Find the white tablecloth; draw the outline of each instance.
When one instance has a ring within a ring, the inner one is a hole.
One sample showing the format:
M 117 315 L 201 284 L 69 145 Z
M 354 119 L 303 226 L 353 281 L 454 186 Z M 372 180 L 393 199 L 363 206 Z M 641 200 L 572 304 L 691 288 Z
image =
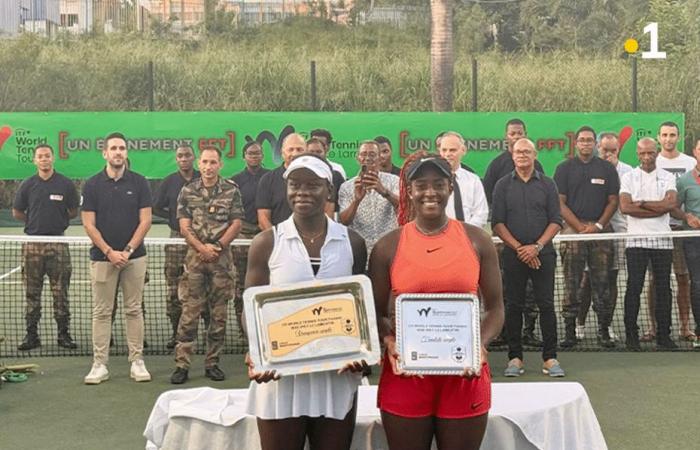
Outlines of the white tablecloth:
M 492 406 L 489 416 L 487 429 L 481 449 L 516 450 L 536 449 L 567 450 L 605 450 L 607 447 L 596 417 L 584 388 L 579 383 L 561 382 L 544 382 L 540 383 L 493 383 L 492 388 Z M 170 390 L 159 397 L 150 415 L 144 435 L 148 441 L 146 448 L 150 450 L 232 450 L 236 449 L 259 450 L 260 446 L 255 418 L 244 414 L 247 389 L 223 390 L 208 388 Z M 357 420 L 352 446 L 352 450 L 384 450 L 388 448 L 376 403 L 376 386 L 361 386 L 359 390 Z

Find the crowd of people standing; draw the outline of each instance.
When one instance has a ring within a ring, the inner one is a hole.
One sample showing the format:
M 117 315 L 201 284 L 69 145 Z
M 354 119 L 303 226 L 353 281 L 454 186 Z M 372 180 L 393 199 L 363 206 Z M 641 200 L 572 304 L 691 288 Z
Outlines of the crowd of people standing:
M 700 141 L 693 150 L 694 159 L 678 151 L 679 126 L 671 121 L 661 124 L 657 138 L 642 138 L 635 147 L 639 165 L 633 169 L 619 160 L 619 136 L 583 125 L 575 134 L 575 155 L 559 164 L 552 178 L 545 175 L 523 121 L 514 118 L 505 125 L 506 150 L 490 163 L 483 181 L 464 164 L 468 148 L 462 135 L 449 130 L 436 136 L 437 154 L 415 152 L 399 168 L 392 163 L 391 141 L 382 135 L 362 143 L 357 150 L 358 173 L 348 178 L 342 166 L 327 159 L 333 136 L 326 130 L 313 130 L 308 138 L 293 132 L 281 145 L 282 165 L 270 171 L 262 167 L 263 144 L 249 140 L 243 149 L 244 169 L 228 180 L 219 175 L 224 163 L 219 148 L 178 148 L 175 155 L 178 171 L 168 177 L 153 198 L 145 178 L 127 167 L 127 137 L 115 132 L 104 139 L 105 168 L 87 181 L 82 192 L 81 218 L 91 244 L 93 366 L 83 382 L 96 385 L 106 380 L 115 292 L 122 287 L 131 378 L 138 382 L 152 379 L 143 360 L 144 332 L 142 302 L 147 263 L 144 241 L 153 213 L 167 219 L 173 237 L 183 237 L 188 245 L 166 247 L 167 313 L 173 328 L 168 348 L 174 348 L 176 367 L 169 380 L 176 385 L 187 381 L 200 317 L 207 319 L 205 376 L 217 382 L 226 378 L 218 363 L 224 341 L 228 303 L 232 300 L 241 326 L 243 288 L 367 273 L 373 283 L 379 334 L 386 350 L 380 383 L 379 405 L 391 448 L 426 448 L 434 436 L 448 448 L 479 448 L 490 403 L 488 345 L 504 339 L 509 349 L 504 376 L 517 377 L 524 372 L 523 345 L 542 345 L 542 372 L 553 377 L 565 376 L 556 349 L 576 347 L 591 303 L 597 318 L 597 343 L 607 349 L 617 345 L 611 324 L 618 297 L 617 281 L 620 268 L 627 270 L 627 284 L 624 296 L 625 347 L 637 351 L 642 341 L 652 339 L 661 350 L 677 348 L 671 328 L 671 268 L 678 284 L 679 338 L 698 344 L 700 316 L 700 238 L 567 239 L 559 248 L 565 283 L 562 310 L 564 337 L 559 340 L 554 299 L 555 274 L 558 257 L 552 241 L 557 234 L 586 235 L 622 231 L 637 235 L 700 227 Z M 257 415 L 264 449 L 297 448 L 308 435 L 313 448 L 348 448 L 353 426 L 357 384 L 367 365 L 359 361 L 336 372 L 278 378 L 273 372 L 258 373 L 248 358 L 251 382 L 249 413 Z M 483 302 L 481 337 L 484 365 L 457 377 L 407 376 L 396 367 L 392 298 L 407 293 L 456 292 L 479 294 Z M 33 151 L 38 173 L 23 183 L 13 205 L 13 215 L 24 222 L 27 235 L 61 236 L 77 212 L 79 197 L 72 183 L 53 169 L 53 148 L 42 144 Z M 69 331 L 70 254 L 66 245 L 31 243 L 24 245 L 27 334 L 18 349 L 28 351 L 41 345 L 37 327 L 41 312 L 40 300 L 44 274 L 50 276 L 59 346 L 76 348 Z M 651 267 L 653 327 L 640 336 L 637 323 L 647 267 Z M 250 248 L 230 245 L 236 238 L 253 239 Z M 502 243 L 496 248 L 485 228 L 487 224 Z M 541 342 L 533 330 L 539 318 Z M 691 307 L 696 326 L 691 329 Z

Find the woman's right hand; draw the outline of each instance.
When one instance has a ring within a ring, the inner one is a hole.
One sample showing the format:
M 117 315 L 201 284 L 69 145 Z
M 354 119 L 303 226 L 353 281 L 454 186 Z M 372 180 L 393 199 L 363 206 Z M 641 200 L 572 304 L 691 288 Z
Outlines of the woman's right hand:
M 245 363 L 248 367 L 248 376 L 250 380 L 255 380 L 258 384 L 262 383 L 266 383 L 270 381 L 275 381 L 280 379 L 280 377 L 274 370 L 270 371 L 260 372 L 255 372 L 254 368 L 254 364 L 248 352 L 245 357 Z
M 386 349 L 387 359 L 394 374 L 400 376 L 405 374 L 398 366 L 398 361 L 400 360 L 400 356 L 396 348 L 396 338 L 392 335 L 388 335 L 383 338 L 383 342 Z

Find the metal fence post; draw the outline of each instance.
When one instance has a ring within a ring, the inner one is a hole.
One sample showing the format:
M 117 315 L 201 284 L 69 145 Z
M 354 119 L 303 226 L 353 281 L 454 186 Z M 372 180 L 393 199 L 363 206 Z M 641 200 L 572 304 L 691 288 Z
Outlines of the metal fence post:
M 317 108 L 317 92 L 316 69 L 316 62 L 311 60 L 310 65 L 311 89 L 311 110 L 316 112 Z
M 632 65 L 631 66 L 631 95 L 632 111 L 637 113 L 638 109 L 638 87 L 637 80 L 638 76 L 637 59 L 636 57 L 632 57 L 631 60 Z
M 477 77 L 478 71 L 477 62 L 476 58 L 472 58 L 471 88 L 471 100 L 472 98 L 471 107 L 471 112 L 478 112 L 478 99 L 477 95 L 478 87 Z
M 152 60 L 148 62 L 147 69 L 147 79 L 148 99 L 148 103 L 149 111 L 155 111 L 154 86 L 154 65 Z

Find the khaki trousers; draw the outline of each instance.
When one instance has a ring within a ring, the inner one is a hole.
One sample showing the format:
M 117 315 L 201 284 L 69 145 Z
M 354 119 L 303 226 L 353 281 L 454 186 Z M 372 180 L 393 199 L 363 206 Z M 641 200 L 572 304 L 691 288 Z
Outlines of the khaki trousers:
M 129 261 L 125 267 L 120 269 L 108 262 L 92 262 L 90 271 L 93 297 L 92 327 L 94 362 L 107 365 L 109 357 L 109 345 L 111 334 L 111 318 L 117 286 L 121 285 L 124 304 L 123 309 L 126 321 L 126 333 L 130 362 L 142 358 L 144 333 L 144 325 L 141 305 L 147 265 L 147 257 L 143 256 Z

